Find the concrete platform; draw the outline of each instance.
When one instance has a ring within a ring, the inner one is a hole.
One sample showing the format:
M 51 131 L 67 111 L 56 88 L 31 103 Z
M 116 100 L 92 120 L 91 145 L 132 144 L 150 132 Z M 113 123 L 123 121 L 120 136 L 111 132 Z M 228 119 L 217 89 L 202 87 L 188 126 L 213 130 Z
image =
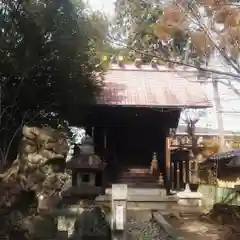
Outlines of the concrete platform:
M 130 202 L 177 202 L 177 200 L 178 200 L 176 196 L 157 196 L 151 195 L 153 196 L 147 195 L 128 195 L 127 201 Z M 111 201 L 111 196 L 109 195 L 101 195 L 97 197 L 96 197 L 95 201 L 99 202 L 106 201 Z
M 166 189 L 156 188 L 134 188 L 128 187 L 128 195 L 131 196 L 154 196 L 165 197 L 166 195 Z M 111 188 L 107 188 L 105 191 L 106 196 L 107 195 L 111 195 L 112 194 L 112 190 Z
M 129 195 L 127 199 L 127 208 L 133 210 L 165 210 L 170 208 L 171 209 L 173 205 L 177 205 L 177 199 L 175 196 L 171 196 L 143 195 Z M 95 200 L 97 204 L 101 204 L 110 206 L 111 204 L 111 195 L 100 195 L 102 196 L 98 196 Z

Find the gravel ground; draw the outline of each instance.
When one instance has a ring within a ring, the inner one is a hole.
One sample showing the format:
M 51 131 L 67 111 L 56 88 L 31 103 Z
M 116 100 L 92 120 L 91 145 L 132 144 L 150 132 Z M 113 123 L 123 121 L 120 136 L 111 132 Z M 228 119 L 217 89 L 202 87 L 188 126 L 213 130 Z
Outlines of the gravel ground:
M 204 222 L 199 220 L 196 218 L 190 218 L 186 217 L 179 220 L 180 219 L 171 218 L 167 219 L 170 224 L 187 240 L 215 240 L 224 239 L 226 238 L 222 238 L 222 237 L 224 233 L 224 226 L 220 226 L 216 224 Z
M 145 221 L 137 220 L 133 218 L 129 217 L 127 221 L 127 236 L 128 240 L 134 239 L 135 240 L 170 240 L 172 239 L 159 225 L 156 221 L 152 220 Z
M 85 208 L 81 215 L 76 219 L 74 225 L 75 231 L 70 239 L 73 240 L 97 239 L 106 240 L 110 240 L 111 238 L 110 227 L 107 218 L 101 209 L 101 208 L 94 206 L 90 206 Z M 151 211 L 132 211 L 128 213 L 127 222 L 126 231 L 127 229 L 126 236 L 126 240 L 172 240 L 172 239 L 157 222 L 152 219 Z

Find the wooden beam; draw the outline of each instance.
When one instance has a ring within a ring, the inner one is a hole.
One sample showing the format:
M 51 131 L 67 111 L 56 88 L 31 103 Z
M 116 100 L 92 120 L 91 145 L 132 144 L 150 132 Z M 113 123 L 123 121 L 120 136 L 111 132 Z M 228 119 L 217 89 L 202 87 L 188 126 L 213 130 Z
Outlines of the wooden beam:
M 191 149 L 192 147 L 192 145 L 188 144 L 171 144 L 171 148 L 173 149 L 180 148 L 187 149 Z M 199 148 L 203 148 L 204 147 L 203 144 L 199 144 L 198 146 Z

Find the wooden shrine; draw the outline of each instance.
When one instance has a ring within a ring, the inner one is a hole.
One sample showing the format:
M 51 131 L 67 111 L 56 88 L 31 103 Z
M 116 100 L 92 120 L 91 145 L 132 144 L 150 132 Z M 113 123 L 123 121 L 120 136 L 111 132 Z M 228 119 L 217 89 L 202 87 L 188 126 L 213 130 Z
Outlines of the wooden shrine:
M 193 142 L 193 138 L 189 135 L 179 136 L 176 133 L 176 129 L 170 129 L 169 138 L 169 149 L 165 150 L 169 152 L 169 172 L 171 185 L 170 188 L 173 189 L 180 189 L 184 188 L 186 183 L 188 183 L 191 189 L 196 188 L 199 182 L 198 175 L 199 170 L 198 169 L 198 163 L 202 161 L 202 155 L 201 153 L 204 146 L 203 145 L 200 138 L 195 139 L 196 142 Z M 193 148 L 197 148 L 197 152 L 193 156 Z M 196 144 L 197 142 L 197 146 L 192 146 Z

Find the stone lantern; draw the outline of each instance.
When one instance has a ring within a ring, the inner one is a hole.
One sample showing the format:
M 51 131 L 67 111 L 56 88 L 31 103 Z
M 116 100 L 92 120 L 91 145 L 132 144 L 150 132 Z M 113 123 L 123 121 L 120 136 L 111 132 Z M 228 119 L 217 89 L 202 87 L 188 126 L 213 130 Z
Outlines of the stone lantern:
M 72 170 L 72 193 L 79 195 L 97 195 L 106 190 L 104 188 L 105 185 L 104 180 L 104 176 L 103 172 L 106 165 L 94 152 L 94 147 L 92 137 L 86 136 L 83 140 L 81 145 L 80 145 L 75 148 L 75 152 L 73 158 L 68 162 L 66 167 Z

